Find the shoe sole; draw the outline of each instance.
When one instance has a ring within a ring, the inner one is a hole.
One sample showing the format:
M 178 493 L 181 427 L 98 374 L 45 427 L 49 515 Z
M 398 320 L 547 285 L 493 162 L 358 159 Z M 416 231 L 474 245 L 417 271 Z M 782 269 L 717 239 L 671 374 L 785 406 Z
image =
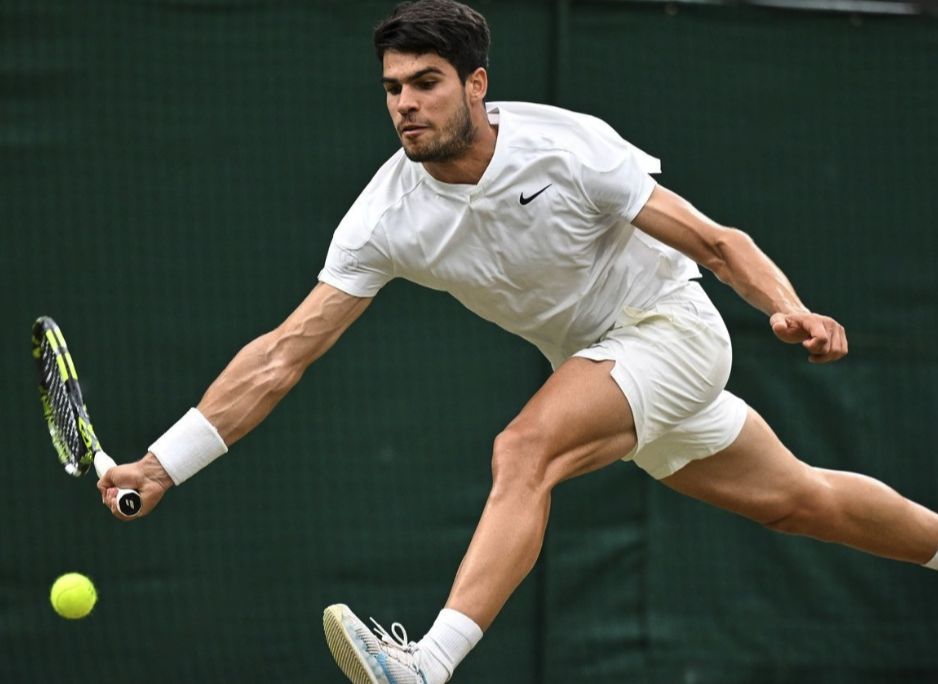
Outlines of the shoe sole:
M 359 651 L 354 645 L 343 624 L 343 615 L 347 609 L 346 605 L 339 604 L 327 607 L 323 615 L 323 627 L 327 643 L 337 665 L 353 684 L 379 684 Z

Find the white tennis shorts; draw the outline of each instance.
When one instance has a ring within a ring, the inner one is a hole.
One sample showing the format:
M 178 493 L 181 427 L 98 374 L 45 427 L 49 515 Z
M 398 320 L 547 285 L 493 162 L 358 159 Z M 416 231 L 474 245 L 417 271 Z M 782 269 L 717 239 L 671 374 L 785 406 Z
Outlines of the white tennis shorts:
M 698 283 L 690 281 L 646 310 L 624 307 L 616 323 L 598 342 L 574 355 L 596 361 L 613 360 L 615 364 L 610 373 L 629 401 L 635 424 L 638 444 L 623 460 L 632 460 L 654 478 L 661 479 L 674 473 L 691 461 L 707 457 L 729 446 L 740 433 L 748 411 L 746 403 L 725 389 L 732 363 L 731 341 L 721 316 Z

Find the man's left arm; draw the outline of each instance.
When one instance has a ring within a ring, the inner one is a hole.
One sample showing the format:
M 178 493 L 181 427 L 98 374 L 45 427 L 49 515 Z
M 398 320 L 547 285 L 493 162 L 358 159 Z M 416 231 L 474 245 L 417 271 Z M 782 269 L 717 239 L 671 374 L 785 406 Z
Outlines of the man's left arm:
M 809 362 L 824 363 L 841 359 L 848 351 L 846 335 L 842 326 L 832 318 L 811 312 L 801 301 L 787 277 L 758 247 L 748 235 L 740 230 L 720 225 L 707 217 L 678 195 L 658 185 L 648 201 L 632 221 L 635 226 L 652 237 L 676 249 L 714 273 L 719 280 L 732 287 L 744 300 L 770 317 L 770 324 L 776 336 L 787 343 L 800 343 L 809 353 Z

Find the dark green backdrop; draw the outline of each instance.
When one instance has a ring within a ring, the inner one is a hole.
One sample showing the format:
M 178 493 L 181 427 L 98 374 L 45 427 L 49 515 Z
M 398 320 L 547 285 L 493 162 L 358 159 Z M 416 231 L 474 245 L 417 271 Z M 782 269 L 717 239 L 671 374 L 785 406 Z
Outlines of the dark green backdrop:
M 112 520 L 98 501 L 92 477 L 74 482 L 59 470 L 39 416 L 27 331 L 39 313 L 57 317 L 75 353 L 98 433 L 117 460 L 134 459 L 191 404 L 243 343 L 278 323 L 315 282 L 333 228 L 373 171 L 395 148 L 370 43 L 370 27 L 390 8 L 387 2 L 200 0 L 1 0 L 0 7 L 0 281 L 5 301 L 0 353 L 4 389 L 0 431 L 7 466 L 0 509 L 0 681 L 7 682 L 172 682 L 341 682 L 321 638 L 321 608 L 340 600 L 387 623 L 400 619 L 418 639 L 440 608 L 488 490 L 490 442 L 546 375 L 536 351 L 473 317 L 445 296 L 396 282 L 263 425 L 219 463 L 169 495 L 153 517 L 127 526 Z M 766 415 L 792 449 L 816 465 L 869 472 L 929 506 L 938 506 L 936 456 L 938 292 L 934 157 L 938 151 L 938 20 L 810 14 L 755 9 L 519 0 L 476 3 L 493 25 L 490 98 L 551 102 L 600 115 L 665 163 L 662 180 L 721 221 L 746 228 L 790 275 L 809 305 L 840 318 L 851 336 L 851 356 L 833 367 L 809 367 L 799 351 L 776 343 L 763 318 L 710 278 L 704 280 L 734 332 L 736 361 L 730 387 Z M 938 680 L 938 574 L 776 534 L 671 494 L 630 465 L 619 465 L 560 488 L 542 560 L 455 680 L 491 684 L 930 682 Z M 71 624 L 53 615 L 46 596 L 54 576 L 71 569 L 94 576 L 102 598 L 92 618 Z

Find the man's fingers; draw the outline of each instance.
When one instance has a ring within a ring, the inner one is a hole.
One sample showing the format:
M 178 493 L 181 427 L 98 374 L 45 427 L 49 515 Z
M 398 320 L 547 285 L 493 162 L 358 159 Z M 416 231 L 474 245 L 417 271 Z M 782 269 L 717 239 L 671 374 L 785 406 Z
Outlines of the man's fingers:
M 846 337 L 842 326 L 835 324 L 832 333 L 831 353 L 836 354 L 838 359 L 846 353 Z
M 823 355 L 829 353 L 831 346 L 831 339 L 828 333 L 824 330 L 810 332 L 810 337 L 802 343 L 803 347 L 809 351 L 813 355 Z
M 109 487 L 106 491 L 102 498 L 104 505 L 109 509 L 113 516 L 122 521 L 129 521 L 135 519 L 132 517 L 128 517 L 120 510 L 117 498 L 117 496 L 119 489 L 116 487 Z
M 112 483 L 106 481 L 104 476 L 97 481 L 97 488 L 101 496 L 102 503 L 107 504 L 107 493 Z
M 104 505 L 110 508 L 111 504 L 114 494 L 117 490 L 113 487 L 103 486 L 99 481 L 99 486 L 98 488 L 101 493 L 101 500 Z
M 97 482 L 97 488 L 101 495 L 101 502 L 107 507 L 116 515 L 119 513 L 116 500 L 118 489 L 112 477 L 112 468 L 103 474 Z M 121 514 L 117 517 L 124 517 Z
M 807 338 L 808 334 L 798 320 L 781 313 L 775 313 L 770 319 L 770 325 L 774 333 L 778 338 L 787 343 L 796 343 L 801 342 Z
M 822 364 L 837 360 L 842 358 L 843 354 L 831 352 L 823 355 L 809 355 L 808 359 L 809 363 L 816 364 Z
M 97 487 L 103 504 L 109 509 L 113 516 L 122 521 L 129 521 L 138 519 L 146 515 L 156 506 L 169 486 L 164 481 L 150 475 L 151 470 L 142 461 L 113 466 L 98 480 Z M 122 489 L 136 490 L 140 497 L 140 509 L 135 515 L 129 516 L 122 514 L 118 494 Z
M 809 361 L 813 363 L 824 363 L 842 358 L 848 351 L 845 329 L 835 320 L 829 317 L 811 313 L 799 314 L 789 314 L 775 313 L 770 318 L 770 324 L 775 335 L 780 339 L 788 343 L 800 343 L 809 354 Z
M 848 348 L 845 330 L 838 323 L 831 321 L 828 343 L 815 349 L 810 349 L 809 362 L 817 364 L 838 360 L 847 354 Z
M 122 521 L 128 521 L 131 519 L 124 515 L 119 509 L 116 496 L 117 490 L 115 487 L 113 490 L 109 490 L 107 500 L 107 504 L 113 516 Z
M 96 484 L 99 491 L 103 496 L 109 487 L 113 486 L 113 482 L 109 479 L 108 473 L 106 473 L 99 478 Z

